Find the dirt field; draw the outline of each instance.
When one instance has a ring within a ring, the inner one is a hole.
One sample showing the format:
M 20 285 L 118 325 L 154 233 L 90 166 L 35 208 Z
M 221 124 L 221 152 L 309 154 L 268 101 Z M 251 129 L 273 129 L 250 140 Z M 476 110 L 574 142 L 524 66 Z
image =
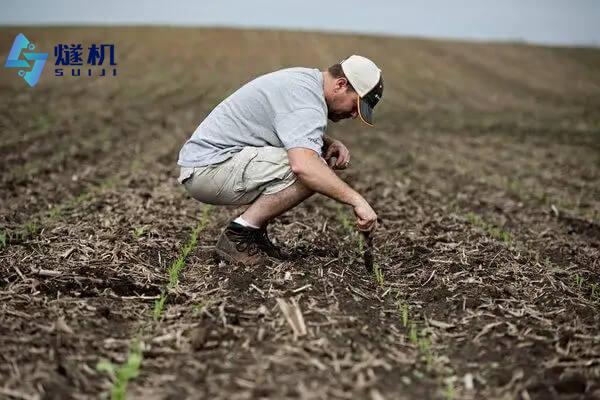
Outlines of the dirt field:
M 114 78 L 56 78 L 48 65 L 38 85 L 31 90 L 12 70 L 3 69 L 0 78 L 0 398 L 47 399 L 117 398 L 127 382 L 127 399 L 239 399 L 260 398 L 345 399 L 600 399 L 600 50 L 469 43 L 288 32 L 159 28 L 33 29 L 2 28 L 0 47 L 5 55 L 19 31 L 50 53 L 56 43 L 115 42 L 120 74 Z M 327 133 L 342 140 L 351 149 L 352 167 L 340 175 L 370 201 L 382 220 L 374 240 L 377 274 L 364 271 L 361 238 L 353 229 L 353 212 L 318 194 L 272 223 L 269 234 L 297 257 L 259 270 L 214 263 L 210 250 L 223 227 L 241 209 L 205 206 L 187 197 L 176 181 L 178 149 L 217 102 L 251 78 L 278 68 L 301 65 L 324 68 L 353 52 L 371 57 L 383 68 L 386 87 L 374 129 L 353 121 L 330 125 Z M 292 310 L 288 323 L 283 311 Z

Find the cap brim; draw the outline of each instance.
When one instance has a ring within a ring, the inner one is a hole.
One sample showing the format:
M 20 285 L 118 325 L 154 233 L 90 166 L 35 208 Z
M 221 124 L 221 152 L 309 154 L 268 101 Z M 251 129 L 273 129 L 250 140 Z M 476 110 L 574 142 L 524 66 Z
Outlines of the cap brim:
M 373 121 L 373 109 L 364 99 L 359 97 L 357 101 L 358 105 L 358 109 L 359 115 L 362 121 L 366 124 L 370 126 L 374 126 Z

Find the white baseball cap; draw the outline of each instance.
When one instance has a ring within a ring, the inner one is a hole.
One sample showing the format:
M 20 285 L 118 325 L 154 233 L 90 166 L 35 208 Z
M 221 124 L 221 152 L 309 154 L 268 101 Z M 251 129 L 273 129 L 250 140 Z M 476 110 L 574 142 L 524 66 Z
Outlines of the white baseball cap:
M 374 62 L 365 57 L 357 55 L 352 55 L 340 62 L 343 71 L 346 77 L 359 96 L 358 101 L 358 109 L 361 120 L 369 126 L 373 126 L 373 109 L 382 97 L 383 91 L 383 80 L 381 75 L 381 71 Z

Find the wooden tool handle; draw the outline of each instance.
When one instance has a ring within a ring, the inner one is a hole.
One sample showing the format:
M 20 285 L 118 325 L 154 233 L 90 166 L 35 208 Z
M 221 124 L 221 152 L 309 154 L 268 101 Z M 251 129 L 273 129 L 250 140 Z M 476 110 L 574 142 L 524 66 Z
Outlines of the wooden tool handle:
M 373 254 L 373 236 L 372 231 L 362 231 L 364 238 L 365 243 L 364 254 L 363 253 L 365 268 L 369 273 L 373 273 L 373 261 L 374 263 Z

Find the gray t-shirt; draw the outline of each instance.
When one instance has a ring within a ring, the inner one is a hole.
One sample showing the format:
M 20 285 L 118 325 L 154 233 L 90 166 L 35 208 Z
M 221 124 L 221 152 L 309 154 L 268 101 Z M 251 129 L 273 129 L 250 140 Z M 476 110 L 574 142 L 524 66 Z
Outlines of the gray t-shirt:
M 267 146 L 281 147 L 287 149 L 302 147 L 312 149 L 322 156 L 323 136 L 327 126 L 327 106 L 324 98 L 322 73 L 317 69 L 296 67 L 279 70 L 260 76 L 244 85 L 220 103 L 200 124 L 191 137 L 183 146 L 179 154 L 178 164 L 183 167 L 197 167 L 218 163 L 226 160 L 246 146 L 260 147 Z

